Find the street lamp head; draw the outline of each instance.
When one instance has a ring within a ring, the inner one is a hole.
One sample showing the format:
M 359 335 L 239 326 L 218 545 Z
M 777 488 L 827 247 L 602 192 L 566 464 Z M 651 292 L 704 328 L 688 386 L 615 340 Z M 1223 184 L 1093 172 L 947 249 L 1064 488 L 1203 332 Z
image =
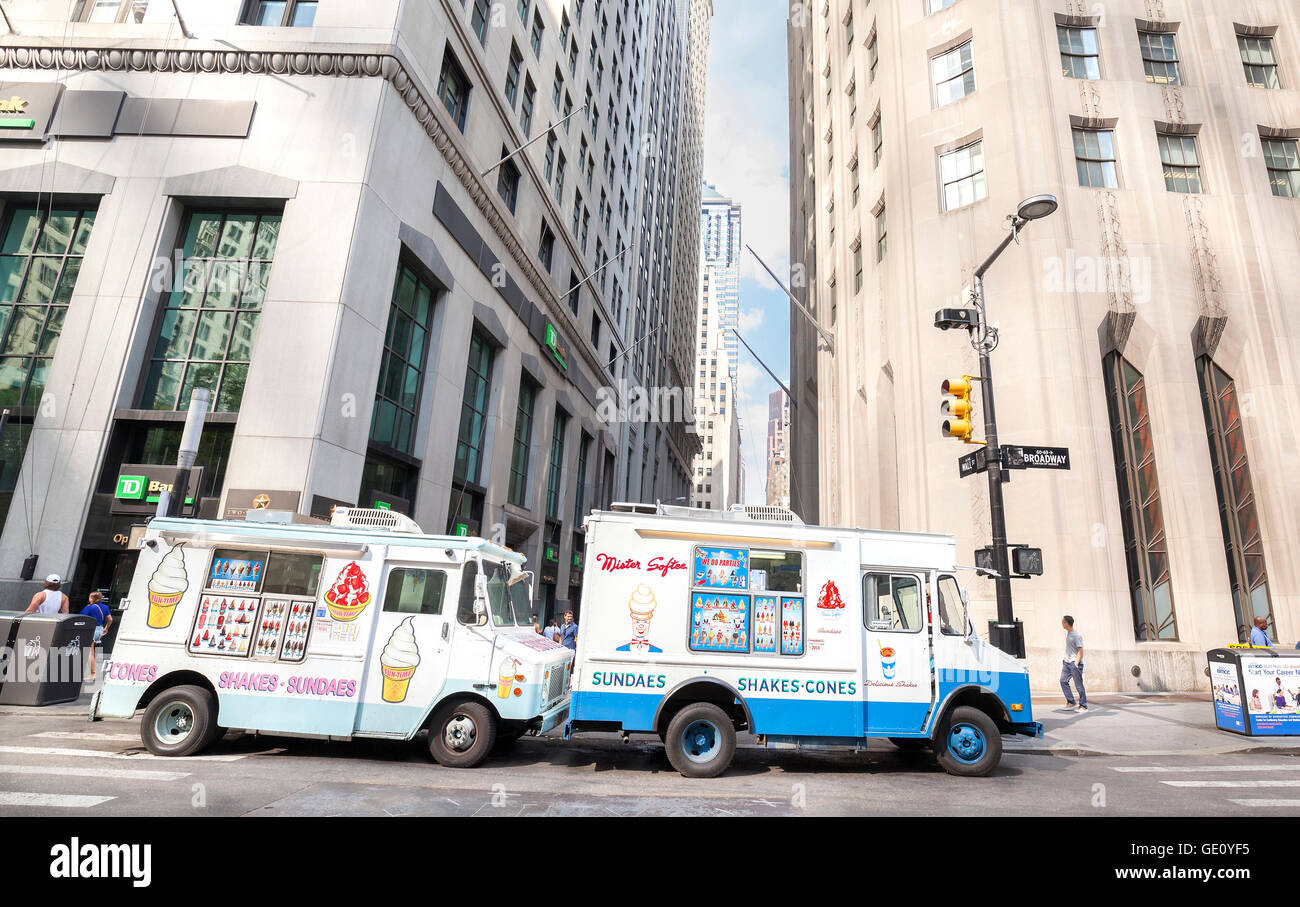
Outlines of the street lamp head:
M 1050 215 L 1058 209 L 1058 202 L 1055 196 L 1048 194 L 1043 194 L 1031 197 L 1021 202 L 1017 210 L 1017 217 L 1024 221 L 1030 221 L 1042 218 Z

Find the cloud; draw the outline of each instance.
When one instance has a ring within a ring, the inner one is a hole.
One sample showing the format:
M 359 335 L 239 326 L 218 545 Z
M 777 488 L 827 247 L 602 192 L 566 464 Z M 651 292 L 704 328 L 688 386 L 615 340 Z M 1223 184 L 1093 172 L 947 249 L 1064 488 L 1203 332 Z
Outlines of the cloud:
M 764 310 L 756 307 L 752 307 L 739 313 L 738 320 L 738 328 L 745 332 L 756 330 L 762 326 L 765 320 L 766 314 Z

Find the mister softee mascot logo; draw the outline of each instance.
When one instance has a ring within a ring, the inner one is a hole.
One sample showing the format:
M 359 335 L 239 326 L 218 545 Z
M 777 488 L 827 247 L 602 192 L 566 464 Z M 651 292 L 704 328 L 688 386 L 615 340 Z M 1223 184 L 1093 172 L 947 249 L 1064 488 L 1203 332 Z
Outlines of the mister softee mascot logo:
M 820 615 L 828 619 L 837 619 L 845 612 L 845 605 L 835 582 L 828 580 L 821 588 L 816 606 Z
M 648 628 L 657 606 L 657 602 L 653 590 L 647 584 L 639 584 L 628 600 L 628 606 L 633 625 L 634 635 L 630 642 L 617 648 L 620 652 L 637 652 L 660 653 L 661 649 L 651 644 L 648 638 Z

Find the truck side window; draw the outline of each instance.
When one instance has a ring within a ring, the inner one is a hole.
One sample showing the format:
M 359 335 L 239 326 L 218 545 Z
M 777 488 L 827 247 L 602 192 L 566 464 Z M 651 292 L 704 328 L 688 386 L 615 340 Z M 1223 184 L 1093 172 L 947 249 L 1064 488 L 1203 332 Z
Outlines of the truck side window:
M 912 632 L 920 629 L 923 624 L 919 582 L 915 576 L 868 573 L 863 576 L 863 588 L 865 611 L 868 628 L 877 631 L 897 631 Z
M 475 597 L 475 586 L 478 569 L 475 560 L 466 560 L 461 576 L 461 582 L 457 613 L 457 619 L 460 623 L 470 625 L 478 625 L 479 620 L 474 611 Z
M 939 612 L 942 634 L 965 637 L 967 628 L 965 609 L 960 590 L 955 578 L 949 575 L 943 575 L 938 580 L 939 602 Z
M 383 611 L 388 612 L 440 615 L 442 611 L 447 575 L 445 571 L 406 567 L 397 567 L 390 570 L 385 593 Z

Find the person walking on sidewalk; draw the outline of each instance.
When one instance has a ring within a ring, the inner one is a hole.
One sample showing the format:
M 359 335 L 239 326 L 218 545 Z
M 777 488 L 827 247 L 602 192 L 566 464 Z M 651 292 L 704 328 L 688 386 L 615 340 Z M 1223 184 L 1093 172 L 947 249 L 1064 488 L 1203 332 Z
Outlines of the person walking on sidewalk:
M 95 660 L 95 647 L 102 642 L 104 635 L 114 621 L 109 608 L 103 601 L 102 593 L 97 591 L 90 594 L 88 605 L 82 609 L 81 614 L 92 617 L 96 622 L 92 644 L 89 655 L 89 679 L 93 681 L 96 675 Z
M 69 600 L 67 595 L 61 592 L 61 578 L 56 574 L 49 574 L 45 582 L 43 590 L 35 594 L 26 610 L 29 613 L 33 612 L 43 614 L 69 613 Z
M 1068 707 L 1075 707 L 1074 697 L 1069 686 L 1072 678 L 1078 695 L 1078 712 L 1088 712 L 1086 692 L 1083 677 L 1083 640 L 1081 634 L 1074 629 L 1074 618 L 1066 614 L 1062 620 L 1062 626 L 1066 631 L 1065 659 L 1064 657 L 1060 682 Z

